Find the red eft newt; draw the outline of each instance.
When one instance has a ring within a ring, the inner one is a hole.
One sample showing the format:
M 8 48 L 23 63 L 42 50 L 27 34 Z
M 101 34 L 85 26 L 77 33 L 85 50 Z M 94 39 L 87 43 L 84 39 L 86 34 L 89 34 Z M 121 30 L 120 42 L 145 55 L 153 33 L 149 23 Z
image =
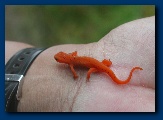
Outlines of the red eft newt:
M 112 80 L 118 84 L 125 84 L 129 82 L 132 76 L 133 71 L 137 69 L 142 70 L 143 70 L 142 68 L 138 67 L 134 67 L 130 72 L 129 76 L 126 80 L 122 80 L 118 79 L 114 73 L 109 67 L 112 63 L 110 60 L 107 60 L 105 59 L 101 62 L 93 58 L 85 56 L 77 56 L 77 51 L 73 52 L 68 54 L 63 52 L 60 52 L 55 55 L 54 54 L 54 58 L 57 62 L 62 63 L 64 63 L 69 65 L 74 76 L 74 79 L 78 77 L 74 69 L 74 66 L 83 66 L 89 68 L 90 68 L 88 72 L 87 73 L 87 80 L 88 82 L 91 74 L 91 73 L 99 71 L 100 72 L 104 72 L 108 74 L 112 79 Z

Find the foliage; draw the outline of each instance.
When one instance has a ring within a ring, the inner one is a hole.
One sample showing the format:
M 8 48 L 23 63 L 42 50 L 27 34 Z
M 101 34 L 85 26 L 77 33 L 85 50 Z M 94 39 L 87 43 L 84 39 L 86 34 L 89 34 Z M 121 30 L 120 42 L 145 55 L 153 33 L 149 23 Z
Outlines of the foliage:
M 5 24 L 5 32 L 6 40 L 20 41 L 31 44 L 37 46 L 47 47 L 52 46 L 58 44 L 83 44 L 92 42 L 96 42 L 116 27 L 120 25 L 133 20 L 150 16 L 155 15 L 155 6 L 150 6 L 130 5 L 126 6 L 112 5 L 104 5 L 78 6 L 74 5 L 74 6 L 57 5 L 31 6 L 12 6 L 8 5 L 5 9 L 6 9 Z

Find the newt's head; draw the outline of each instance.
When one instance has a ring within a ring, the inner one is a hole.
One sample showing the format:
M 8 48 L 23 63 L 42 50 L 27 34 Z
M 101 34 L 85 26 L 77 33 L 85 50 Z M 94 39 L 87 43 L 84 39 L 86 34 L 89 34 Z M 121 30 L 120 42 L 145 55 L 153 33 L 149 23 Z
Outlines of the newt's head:
M 55 60 L 60 63 L 65 63 L 69 64 L 70 60 L 69 62 L 70 57 L 69 54 L 62 52 L 60 52 L 56 54 L 55 53 L 54 58 Z

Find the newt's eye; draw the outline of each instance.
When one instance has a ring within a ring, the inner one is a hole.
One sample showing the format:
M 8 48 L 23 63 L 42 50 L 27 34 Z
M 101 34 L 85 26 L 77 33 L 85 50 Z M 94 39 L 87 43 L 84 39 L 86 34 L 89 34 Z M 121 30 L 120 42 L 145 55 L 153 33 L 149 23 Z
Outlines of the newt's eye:
M 57 60 L 59 59 L 55 58 L 56 61 L 59 61 Z

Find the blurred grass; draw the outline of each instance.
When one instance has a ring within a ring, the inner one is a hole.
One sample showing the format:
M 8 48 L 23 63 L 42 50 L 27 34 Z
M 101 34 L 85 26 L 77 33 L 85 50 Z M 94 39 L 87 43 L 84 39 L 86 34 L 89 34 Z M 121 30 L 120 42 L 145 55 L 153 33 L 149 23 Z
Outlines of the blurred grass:
M 56 5 L 54 6 L 50 5 L 40 6 L 30 6 L 32 5 L 24 6 L 20 5 L 16 6 L 12 5 L 7 5 L 5 8 L 5 39 L 8 40 L 18 41 L 28 43 L 37 46 L 43 47 L 47 47 L 52 46 L 58 44 L 81 44 L 93 42 L 96 42 L 116 27 L 124 23 L 137 19 L 151 16 L 155 15 L 155 6 L 149 5 L 131 5 L 121 6 L 117 5 L 113 6 L 114 5 L 86 6 L 66 6 L 64 5 L 60 6 Z

